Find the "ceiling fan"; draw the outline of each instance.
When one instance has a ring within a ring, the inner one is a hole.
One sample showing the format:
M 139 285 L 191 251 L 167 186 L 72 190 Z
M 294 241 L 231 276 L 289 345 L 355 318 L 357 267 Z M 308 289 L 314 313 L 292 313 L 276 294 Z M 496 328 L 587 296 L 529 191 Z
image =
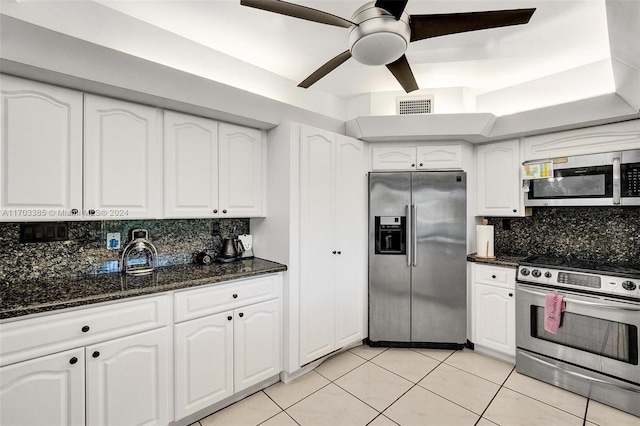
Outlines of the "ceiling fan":
M 404 11 L 408 0 L 378 0 L 366 4 L 356 10 L 350 20 L 319 10 L 279 0 L 240 0 L 242 5 L 324 24 L 349 28 L 349 50 L 341 53 L 327 62 L 298 85 L 298 87 L 308 88 L 351 57 L 366 65 L 386 65 L 407 93 L 419 89 L 405 54 L 409 43 L 421 40 L 445 35 L 528 23 L 536 8 L 445 14 L 410 15 Z

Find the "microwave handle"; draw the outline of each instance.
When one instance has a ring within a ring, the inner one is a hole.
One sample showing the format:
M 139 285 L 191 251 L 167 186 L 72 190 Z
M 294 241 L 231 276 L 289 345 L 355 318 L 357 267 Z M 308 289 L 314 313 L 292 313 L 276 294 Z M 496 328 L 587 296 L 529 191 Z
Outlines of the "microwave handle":
M 620 157 L 613 158 L 613 204 L 619 205 L 621 201 L 621 161 Z

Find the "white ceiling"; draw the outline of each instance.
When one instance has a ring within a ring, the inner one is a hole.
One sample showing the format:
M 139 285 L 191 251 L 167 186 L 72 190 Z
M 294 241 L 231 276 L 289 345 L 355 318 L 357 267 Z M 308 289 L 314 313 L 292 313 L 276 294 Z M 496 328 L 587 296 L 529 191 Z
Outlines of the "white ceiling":
M 605 0 L 445 0 L 409 0 L 406 11 L 411 14 L 448 13 L 537 7 L 529 24 L 439 37 L 412 43 L 406 53 L 420 88 L 466 87 L 479 94 L 530 81 L 610 58 Z M 101 4 L 205 46 L 289 79 L 293 87 L 328 60 L 347 49 L 347 29 L 315 23 L 241 6 L 239 0 L 117 0 L 98 0 Z M 314 85 L 311 90 L 324 92 L 345 99 L 364 93 L 399 90 L 400 86 L 384 66 L 372 67 L 360 64 L 351 59 Z M 290 1 L 347 18 L 366 1 L 340 0 L 320 0 L 310 1 L 292 0 Z

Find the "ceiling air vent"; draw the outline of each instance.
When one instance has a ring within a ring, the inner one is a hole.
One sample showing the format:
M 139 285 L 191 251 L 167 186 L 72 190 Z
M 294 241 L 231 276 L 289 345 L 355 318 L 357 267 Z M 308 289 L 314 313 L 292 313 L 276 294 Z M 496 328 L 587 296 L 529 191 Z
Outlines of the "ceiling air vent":
M 397 97 L 397 115 L 418 114 L 429 114 L 433 112 L 433 95 L 426 95 L 428 96 L 410 97 Z

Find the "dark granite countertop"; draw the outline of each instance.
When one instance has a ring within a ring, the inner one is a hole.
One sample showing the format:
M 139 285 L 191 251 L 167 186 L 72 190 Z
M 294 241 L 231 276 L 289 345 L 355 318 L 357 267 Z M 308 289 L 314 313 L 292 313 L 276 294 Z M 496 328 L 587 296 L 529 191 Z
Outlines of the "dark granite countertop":
M 220 283 L 236 279 L 286 271 L 286 265 L 258 258 L 220 264 L 214 264 L 205 266 L 192 264 L 179 265 L 157 268 L 152 275 L 134 276 L 117 273 L 102 274 L 54 280 L 42 280 L 27 282 L 9 282 L 0 280 L 0 319 L 4 319 L 109 301 L 110 301 L 215 283 Z
M 488 264 L 496 266 L 510 267 L 517 268 L 517 266 L 520 261 L 528 256 L 523 255 L 501 254 L 496 254 L 495 259 L 479 258 L 475 256 L 475 253 L 467 255 L 467 261 L 472 262 Z

